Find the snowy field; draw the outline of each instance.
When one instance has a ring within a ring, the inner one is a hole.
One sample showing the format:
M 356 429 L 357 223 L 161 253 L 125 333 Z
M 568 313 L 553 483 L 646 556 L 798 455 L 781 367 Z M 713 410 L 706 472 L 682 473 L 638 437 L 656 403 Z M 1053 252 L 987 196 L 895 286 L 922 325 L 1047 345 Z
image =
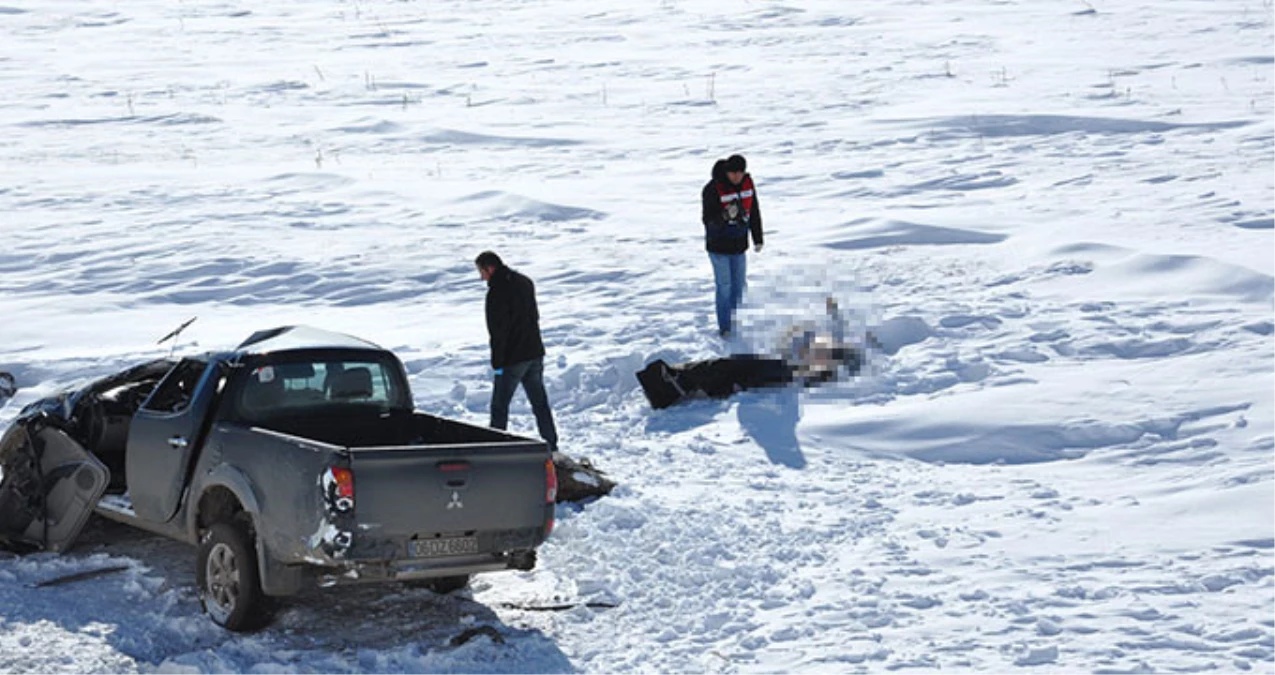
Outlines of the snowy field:
M 300 322 L 371 339 L 403 357 L 421 410 L 485 423 L 491 386 L 476 253 L 490 248 L 537 281 L 547 351 L 546 378 L 566 453 L 591 459 L 622 484 L 612 496 L 581 508 L 563 506 L 536 571 L 487 574 L 455 598 L 392 585 L 303 595 L 256 635 L 227 634 L 201 615 L 193 586 L 194 548 L 95 520 L 68 554 L 0 555 L 0 672 L 801 672 L 1275 672 L 1275 50 L 1271 0 L 743 0 L 413 0 L 141 0 L 125 3 L 0 0 L 0 364 L 23 388 L 0 408 L 0 430 L 30 401 L 170 351 L 155 341 L 192 316 L 176 353 L 231 347 L 256 329 Z M 632 375 L 652 359 L 693 360 L 764 345 L 781 321 L 817 313 L 830 293 L 883 343 L 863 376 L 821 390 L 754 392 L 652 412 Z M 749 258 L 750 287 L 739 344 L 717 339 L 698 199 L 714 160 L 737 151 L 748 156 L 767 224 L 766 250 Z M 34 587 L 57 575 L 117 565 L 127 569 L 74 583 Z M 511 428 L 533 434 L 531 410 L 518 394 Z M 485 627 L 486 635 L 452 646 L 459 632 Z

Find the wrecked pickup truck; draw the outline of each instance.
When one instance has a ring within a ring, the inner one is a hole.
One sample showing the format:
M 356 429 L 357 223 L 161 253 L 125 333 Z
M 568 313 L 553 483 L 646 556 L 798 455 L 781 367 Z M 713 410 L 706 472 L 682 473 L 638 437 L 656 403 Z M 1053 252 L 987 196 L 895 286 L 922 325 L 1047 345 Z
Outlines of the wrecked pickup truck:
M 465 586 L 473 572 L 533 568 L 536 549 L 552 531 L 557 480 L 545 443 L 416 411 L 403 365 L 392 353 L 357 338 L 303 327 L 285 327 L 256 333 L 233 351 L 145 363 L 71 392 L 26 405 L 0 441 L 0 545 L 58 551 L 70 546 L 92 513 L 198 546 L 196 581 L 203 606 L 215 622 L 231 630 L 252 630 L 270 621 L 270 596 L 288 596 L 308 587 L 364 582 L 417 581 L 442 593 Z

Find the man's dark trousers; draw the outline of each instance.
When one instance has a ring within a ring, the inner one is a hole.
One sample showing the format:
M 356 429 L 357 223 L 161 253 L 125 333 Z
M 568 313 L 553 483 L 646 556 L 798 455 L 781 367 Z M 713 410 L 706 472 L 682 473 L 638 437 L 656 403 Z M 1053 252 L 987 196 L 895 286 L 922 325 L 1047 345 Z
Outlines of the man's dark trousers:
M 512 364 L 503 368 L 501 373 L 495 375 L 491 405 L 491 427 L 503 430 L 507 428 L 509 406 L 517 387 L 521 384 L 532 407 L 540 435 L 547 443 L 551 451 L 556 452 L 558 438 L 543 381 L 543 357 Z

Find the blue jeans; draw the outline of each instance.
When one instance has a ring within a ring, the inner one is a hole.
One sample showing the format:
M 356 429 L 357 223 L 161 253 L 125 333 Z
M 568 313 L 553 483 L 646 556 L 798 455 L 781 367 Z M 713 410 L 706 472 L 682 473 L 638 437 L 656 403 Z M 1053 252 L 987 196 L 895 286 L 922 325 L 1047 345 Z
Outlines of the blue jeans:
M 517 387 L 521 384 L 533 410 L 540 435 L 547 443 L 551 451 L 556 452 L 558 437 L 543 381 L 543 357 L 504 366 L 500 374 L 495 375 L 492 393 L 490 427 L 503 430 L 507 428 L 509 406 Z
M 709 252 L 709 256 L 713 269 L 716 289 L 715 298 L 717 320 L 720 333 L 731 330 L 734 311 L 740 305 L 746 285 L 746 254 L 722 254 Z

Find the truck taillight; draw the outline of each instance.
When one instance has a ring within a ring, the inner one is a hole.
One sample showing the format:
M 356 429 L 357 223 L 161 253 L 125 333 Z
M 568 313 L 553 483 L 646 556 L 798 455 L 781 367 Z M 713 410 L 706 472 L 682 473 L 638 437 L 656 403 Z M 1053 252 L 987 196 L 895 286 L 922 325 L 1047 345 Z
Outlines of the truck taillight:
M 351 510 L 354 505 L 354 477 L 351 469 L 342 467 L 329 467 L 324 483 L 325 494 L 337 511 L 343 512 Z
M 354 491 L 353 474 L 351 470 L 346 468 L 334 468 L 333 473 L 336 484 L 338 496 L 352 499 L 354 495 Z
M 554 503 L 556 498 L 558 486 L 555 467 L 551 458 L 545 462 L 546 474 L 546 488 L 545 501 L 550 504 Z
M 554 506 L 557 494 L 558 484 L 555 467 L 551 458 L 545 462 L 546 478 L 546 484 L 545 501 L 547 505 L 546 511 L 545 536 L 547 538 L 551 532 L 554 526 Z

